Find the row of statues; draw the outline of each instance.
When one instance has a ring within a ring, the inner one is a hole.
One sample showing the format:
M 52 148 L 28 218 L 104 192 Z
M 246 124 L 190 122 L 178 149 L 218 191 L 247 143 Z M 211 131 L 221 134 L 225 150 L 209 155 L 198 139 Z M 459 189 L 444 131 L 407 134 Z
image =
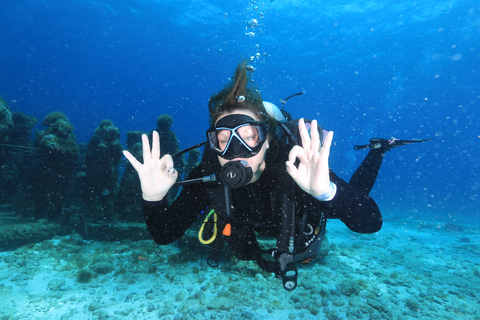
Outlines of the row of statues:
M 16 212 L 26 218 L 44 219 L 65 224 L 71 223 L 72 214 L 83 220 L 96 223 L 114 223 L 120 221 L 143 221 L 140 186 L 136 172 L 128 162 L 122 159 L 123 146 L 120 141 L 120 130 L 109 120 L 103 120 L 96 129 L 88 144 L 77 144 L 74 128 L 67 117 L 61 112 L 52 112 L 45 117 L 42 122 L 44 129 L 34 133 L 36 138 L 32 139 L 32 131 L 37 123 L 36 119 L 21 112 L 12 112 L 0 95 L 0 204 L 11 203 Z M 173 154 L 180 151 L 179 141 L 171 128 L 173 120 L 170 115 L 165 114 L 158 117 L 156 125 L 160 136 L 162 154 Z M 199 163 L 200 151 L 195 149 L 190 152 L 187 162 L 182 156 L 174 157 L 175 166 L 185 177 Z M 129 131 L 127 135 L 127 149 L 141 161 L 142 156 L 141 131 Z M 168 196 L 168 201 L 173 201 L 180 190 L 174 188 Z

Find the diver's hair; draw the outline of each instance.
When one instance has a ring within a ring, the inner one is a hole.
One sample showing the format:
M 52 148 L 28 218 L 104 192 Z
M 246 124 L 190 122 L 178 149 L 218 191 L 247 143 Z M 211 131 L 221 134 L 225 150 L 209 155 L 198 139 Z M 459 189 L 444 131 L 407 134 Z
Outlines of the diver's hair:
M 212 95 L 209 101 L 209 107 L 210 125 L 214 125 L 221 115 L 232 112 L 236 110 L 248 110 L 254 113 L 260 121 L 266 123 L 269 129 L 269 134 L 272 140 L 274 138 L 276 130 L 276 121 L 270 117 L 265 108 L 259 91 L 255 88 L 252 88 L 252 84 L 247 68 L 247 61 L 241 61 L 237 67 L 234 75 L 229 83 L 219 92 Z M 242 96 L 246 99 L 243 101 L 238 98 Z

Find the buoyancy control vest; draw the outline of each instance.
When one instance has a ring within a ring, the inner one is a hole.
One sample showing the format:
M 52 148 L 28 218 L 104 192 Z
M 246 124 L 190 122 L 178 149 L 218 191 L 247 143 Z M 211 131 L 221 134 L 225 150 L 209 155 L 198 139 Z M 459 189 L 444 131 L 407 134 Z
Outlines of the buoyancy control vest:
M 275 190 L 270 190 L 268 202 L 271 206 L 265 210 L 272 210 L 273 214 L 278 214 L 278 232 L 274 235 L 277 241 L 276 247 L 268 250 L 261 250 L 257 240 L 255 230 L 246 223 L 238 222 L 231 212 L 231 189 L 222 183 L 209 184 L 207 189 L 210 201 L 218 217 L 217 226 L 218 230 L 225 230 L 226 225 L 231 225 L 231 232 L 220 235 L 211 243 L 212 253 L 208 260 L 209 265 L 214 266 L 218 265 L 218 258 L 226 242 L 233 253 L 240 260 L 256 260 L 259 266 L 265 271 L 274 273 L 277 277 L 282 278 L 285 289 L 290 291 L 296 289 L 297 270 L 294 263 L 307 261 L 315 257 L 318 253 L 325 230 L 326 220 L 322 212 L 310 212 L 308 204 L 308 195 L 302 192 L 286 171 L 285 165 L 289 152 L 294 145 L 299 145 L 301 140 L 298 128 L 298 119 L 286 122 L 278 122 L 276 139 L 270 142 L 270 147 L 266 157 L 266 168 L 262 176 L 272 180 L 271 186 Z M 216 157 L 209 150 L 207 144 L 202 159 L 203 168 L 214 166 L 218 171 L 220 166 Z M 320 139 L 323 144 L 326 131 L 319 127 Z M 264 259 L 266 255 L 270 255 L 270 259 Z M 307 127 L 311 124 L 306 120 Z

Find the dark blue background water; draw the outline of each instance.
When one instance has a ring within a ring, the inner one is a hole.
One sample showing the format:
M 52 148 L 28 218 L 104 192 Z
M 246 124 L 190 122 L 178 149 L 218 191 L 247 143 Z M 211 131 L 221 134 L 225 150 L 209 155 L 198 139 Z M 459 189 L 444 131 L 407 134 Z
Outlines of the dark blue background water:
M 479 167 L 480 127 L 479 123 L 480 77 L 480 4 L 475 0 L 453 1 L 266 1 L 202 1 L 132 0 L 82 1 L 16 0 L 0 2 L 0 93 L 14 110 L 22 111 L 41 120 L 51 111 L 60 111 L 66 114 L 74 126 L 79 142 L 88 142 L 99 122 L 108 117 L 121 129 L 123 142 L 129 130 L 152 130 L 159 115 L 169 112 L 174 118 L 174 128 L 183 147 L 202 141 L 208 125 L 207 103 L 211 94 L 221 89 L 241 58 L 261 53 L 253 64 L 257 69 L 253 76 L 264 99 L 279 104 L 279 99 L 305 89 L 307 94 L 292 99 L 284 106 L 296 117 L 317 118 L 324 127 L 335 132 L 330 164 L 337 173 L 347 180 L 367 152 L 352 150 L 354 144 L 365 144 L 373 137 L 409 139 L 435 137 L 432 142 L 396 149 L 387 155 L 377 184 L 372 193 L 386 215 L 400 213 L 412 216 L 453 218 L 460 216 L 479 219 Z M 246 22 L 252 18 L 259 20 L 257 28 L 249 29 Z M 251 31 L 256 32 L 253 38 L 245 34 Z

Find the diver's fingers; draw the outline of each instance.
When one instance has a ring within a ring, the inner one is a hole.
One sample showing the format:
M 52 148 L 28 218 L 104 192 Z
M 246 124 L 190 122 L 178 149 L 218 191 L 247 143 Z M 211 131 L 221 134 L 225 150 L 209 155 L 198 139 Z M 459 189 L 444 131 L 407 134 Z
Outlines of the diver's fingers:
M 148 138 L 146 134 L 142 134 L 142 138 L 143 156 L 144 164 L 148 161 L 152 159 L 151 156 L 150 146 Z
M 301 147 L 296 145 L 290 150 L 288 158 L 288 161 L 286 161 L 286 169 L 290 176 L 291 176 L 295 181 L 298 174 L 298 170 L 295 166 L 294 164 L 296 160 L 297 156 L 300 151 L 304 152 L 303 151 Z
M 298 157 L 300 163 L 305 164 L 307 164 L 311 162 L 312 155 L 317 153 L 311 150 L 306 150 L 302 147 L 295 145 L 291 150 L 289 154 L 289 160 L 293 165 Z
M 334 132 L 330 130 L 326 136 L 324 143 L 320 151 L 320 157 L 323 158 L 329 158 L 330 150 L 333 138 Z
M 123 150 L 123 154 L 132 165 L 135 169 L 138 172 L 142 165 L 129 151 L 125 150 Z
M 302 117 L 299 121 L 298 126 L 300 134 L 302 141 L 302 146 L 305 150 L 309 150 L 310 148 L 310 137 L 303 118 Z
M 298 170 L 292 162 L 288 161 L 286 163 L 286 169 L 289 175 L 295 180 L 296 180 L 298 174 Z
M 303 148 L 297 145 L 296 145 L 290 150 L 288 158 L 288 162 L 289 162 L 293 165 L 295 162 L 297 157 L 300 157 L 298 156 L 304 153 L 304 152 Z
M 294 163 L 295 163 L 297 156 L 299 152 L 303 152 L 303 149 L 299 146 L 294 146 L 290 151 L 288 161 L 286 161 L 286 169 L 290 176 L 296 181 L 296 179 L 298 175 L 298 170 Z
M 151 155 L 152 159 L 160 159 L 160 145 L 159 136 L 158 132 L 154 130 L 152 134 L 152 146 Z
M 311 131 L 310 129 L 311 135 L 311 150 L 315 150 L 313 151 L 318 152 L 320 151 L 320 139 L 318 129 L 318 125 L 316 120 L 313 120 L 311 123 Z
M 173 157 L 172 159 L 171 155 L 167 154 L 161 158 L 162 164 L 163 164 L 162 169 L 166 169 L 167 171 L 174 170 L 174 166 Z

